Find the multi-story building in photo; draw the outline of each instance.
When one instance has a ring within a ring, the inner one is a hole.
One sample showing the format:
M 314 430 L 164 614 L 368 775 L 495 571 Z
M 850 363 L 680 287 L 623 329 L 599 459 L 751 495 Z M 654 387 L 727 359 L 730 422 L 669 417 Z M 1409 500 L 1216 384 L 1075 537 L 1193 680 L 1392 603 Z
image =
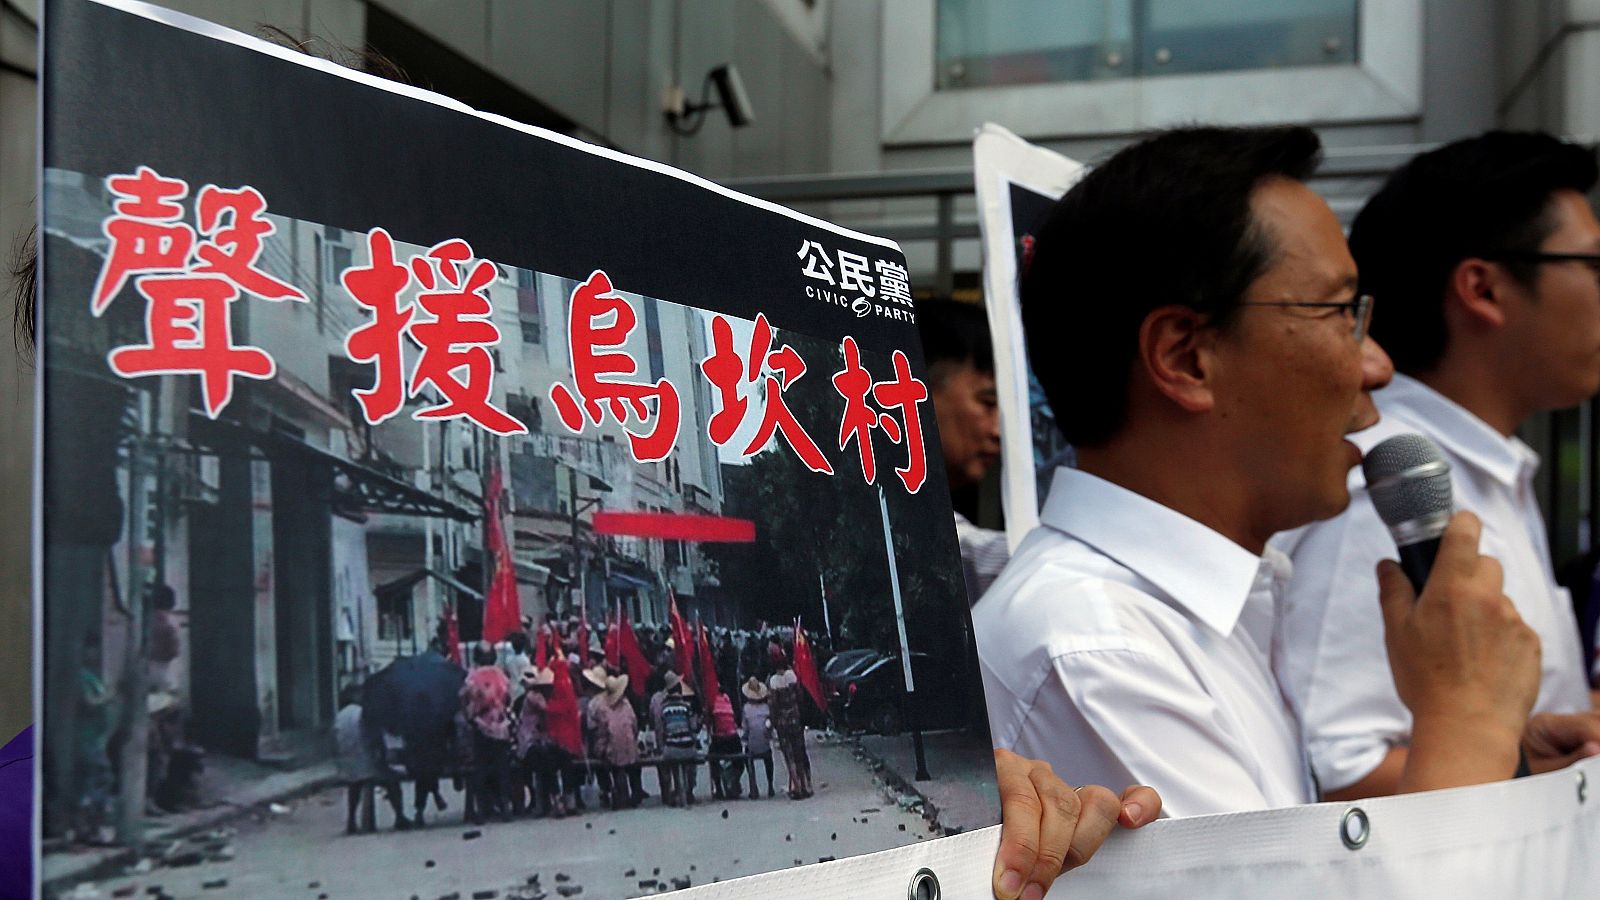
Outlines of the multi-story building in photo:
M 596 510 L 720 513 L 723 493 L 716 450 L 706 433 L 712 401 L 697 364 L 708 354 L 703 314 L 692 307 L 630 295 L 625 284 L 616 286 L 635 312 L 637 325 L 624 349 L 636 362 L 638 379 L 653 384 L 663 378 L 680 389 L 682 412 L 677 441 L 669 457 L 655 463 L 634 463 L 622 426 L 611 416 L 577 436 L 563 426 L 551 406 L 547 390 L 558 381 L 570 381 L 572 370 L 568 337 L 570 298 L 579 280 L 517 269 L 510 312 L 515 324 L 502 329 L 502 359 L 509 387 L 508 407 L 529 426 L 530 434 L 507 441 L 517 568 L 543 567 L 550 574 L 542 605 L 523 598 L 525 614 L 578 615 L 581 602 L 596 622 L 620 603 L 635 623 L 654 624 L 665 621 L 667 591 L 692 607 L 715 595 L 717 581 L 697 547 L 682 542 L 622 535 L 595 535 L 593 521 Z

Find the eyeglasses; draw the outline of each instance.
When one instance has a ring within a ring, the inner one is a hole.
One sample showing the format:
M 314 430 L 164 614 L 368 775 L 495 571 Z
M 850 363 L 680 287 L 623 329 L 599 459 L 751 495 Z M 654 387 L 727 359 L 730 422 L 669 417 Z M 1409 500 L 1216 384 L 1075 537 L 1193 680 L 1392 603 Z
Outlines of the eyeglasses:
M 1600 254 L 1592 253 L 1561 253 L 1534 251 L 1508 251 L 1484 257 L 1491 260 L 1511 262 L 1548 263 L 1578 262 L 1586 265 L 1600 279 Z
M 1358 344 L 1364 339 L 1370 321 L 1374 299 L 1369 293 L 1344 302 L 1251 301 L 1241 301 L 1238 306 L 1253 306 L 1295 308 L 1318 308 L 1338 310 L 1352 320 L 1352 336 Z

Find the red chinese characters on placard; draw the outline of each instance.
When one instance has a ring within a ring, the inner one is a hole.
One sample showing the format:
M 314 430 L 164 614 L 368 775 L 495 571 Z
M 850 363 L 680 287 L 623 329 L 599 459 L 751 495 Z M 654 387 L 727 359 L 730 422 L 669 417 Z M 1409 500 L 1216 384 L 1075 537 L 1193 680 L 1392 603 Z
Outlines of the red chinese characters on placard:
M 740 453 L 745 457 L 753 456 L 778 433 L 808 468 L 815 472 L 833 475 L 832 466 L 786 404 L 783 393 L 806 373 L 806 364 L 790 344 L 773 349 L 773 332 L 764 314 L 758 314 L 747 353 L 741 355 L 733 342 L 732 328 L 722 316 L 714 317 L 712 323 L 713 352 L 700 365 L 702 372 L 717 390 L 721 401 L 720 408 L 708 423 L 708 436 L 718 447 L 729 443 L 750 405 L 744 390 L 765 379 L 765 393 L 760 423 L 754 435 Z
M 496 275 L 496 266 L 487 260 L 475 260 L 470 245 L 461 239 L 446 240 L 400 264 L 395 257 L 393 240 L 383 228 L 374 228 L 368 235 L 369 264 L 346 269 L 340 276 L 345 289 L 357 303 L 372 312 L 372 320 L 348 333 L 344 350 L 353 361 L 373 364 L 376 373 L 371 389 L 353 391 L 367 423 L 377 425 L 398 413 L 408 397 L 421 396 L 428 385 L 436 389 L 443 402 L 412 413 L 416 420 L 468 419 L 497 435 L 527 434 L 526 425 L 491 403 L 495 366 L 489 348 L 498 345 L 501 333 L 491 320 L 492 304 L 486 290 Z M 405 375 L 404 344 L 408 336 L 421 350 L 409 379 Z M 420 289 L 413 304 L 402 301 L 401 294 L 414 280 Z M 419 307 L 429 318 L 417 317 Z
M 197 229 L 182 221 L 189 185 L 181 179 L 164 177 L 142 165 L 134 173 L 108 176 L 105 183 L 115 198 L 112 215 L 101 226 L 109 242 L 105 264 L 98 275 L 91 298 L 91 314 L 101 316 L 130 279 L 146 302 L 146 343 L 116 348 L 107 355 L 111 370 L 124 377 L 159 375 L 196 375 L 200 378 L 202 403 L 207 415 L 215 419 L 232 399 L 235 376 L 266 380 L 276 374 L 276 364 L 266 350 L 233 344 L 229 307 L 246 293 L 272 300 L 307 300 L 302 292 L 268 275 L 257 266 L 262 238 L 275 232 L 273 224 L 264 218 L 266 202 L 254 188 L 223 189 L 207 184 L 196 197 Z
M 565 428 L 580 435 L 587 425 L 600 426 L 607 410 L 628 434 L 634 458 L 640 462 L 655 462 L 667 458 L 676 443 L 681 420 L 680 398 L 675 387 L 663 377 L 653 384 L 627 379 L 638 374 L 638 362 L 624 349 L 637 323 L 637 314 L 622 296 L 615 292 L 608 276 L 598 269 L 571 294 L 568 322 L 569 342 L 574 388 L 558 381 L 548 393 Z M 637 432 L 628 428 L 630 416 L 648 431 Z
M 215 419 L 231 400 L 235 375 L 257 379 L 273 378 L 277 369 L 271 356 L 259 348 L 233 345 L 228 305 L 240 297 L 237 286 L 218 276 L 142 276 L 134 286 L 147 299 L 146 326 L 149 343 L 112 349 L 107 359 L 112 370 L 123 377 L 196 374 L 200 377 L 203 404 L 208 416 Z
M 395 261 L 392 238 L 380 227 L 368 234 L 369 265 L 348 268 L 340 274 L 341 283 L 356 303 L 372 312 L 372 321 L 349 332 L 345 341 L 345 353 L 352 361 L 375 365 L 373 388 L 353 391 L 367 423 L 377 425 L 399 412 L 406 398 L 403 341 L 414 313 L 409 304 L 402 304 L 400 296 L 411 278 L 407 269 Z
M 867 398 L 873 386 L 872 376 L 861 364 L 859 350 L 853 338 L 846 336 L 841 344 L 846 367 L 831 378 L 836 390 L 845 400 L 846 405 L 841 417 L 838 446 L 841 451 L 846 449 L 853 439 L 857 444 L 863 475 L 866 482 L 873 483 L 876 478 L 876 465 L 870 431 L 879 424 L 879 415 L 867 405 Z
M 192 271 L 221 274 L 247 291 L 269 299 L 308 300 L 304 293 L 262 271 L 256 264 L 262 250 L 262 238 L 275 233 L 275 225 L 260 217 L 266 208 L 265 200 L 255 188 L 246 186 L 235 190 L 227 190 L 208 185 L 201 190 L 196 199 L 196 217 L 200 233 L 209 238 L 195 249 L 195 255 L 203 262 Z
M 846 406 L 842 415 L 838 443 L 842 451 L 852 441 L 856 442 L 865 480 L 871 484 L 876 479 L 876 465 L 871 439 L 872 428 L 881 428 L 890 441 L 906 446 L 907 461 L 904 467 L 896 467 L 895 472 L 909 492 L 918 493 L 926 478 L 926 457 L 918 405 L 929 397 L 926 385 L 912 376 L 908 358 L 900 349 L 893 352 L 894 380 L 874 383 L 870 374 L 861 364 L 860 351 L 852 337 L 846 336 L 841 343 L 846 367 L 831 378 L 836 390 L 845 400 Z M 868 394 L 886 412 L 876 413 L 867 403 Z M 887 411 L 898 411 L 899 419 Z
M 101 315 L 131 275 L 182 272 L 188 265 L 196 236 L 193 227 L 180 221 L 185 210 L 177 201 L 188 196 L 188 184 L 182 180 L 161 177 L 148 167 L 140 166 L 134 174 L 114 175 L 106 179 L 107 188 L 118 198 L 113 205 L 114 215 L 103 223 L 102 230 L 110 242 L 106 262 L 97 278 L 90 309 L 95 316 Z

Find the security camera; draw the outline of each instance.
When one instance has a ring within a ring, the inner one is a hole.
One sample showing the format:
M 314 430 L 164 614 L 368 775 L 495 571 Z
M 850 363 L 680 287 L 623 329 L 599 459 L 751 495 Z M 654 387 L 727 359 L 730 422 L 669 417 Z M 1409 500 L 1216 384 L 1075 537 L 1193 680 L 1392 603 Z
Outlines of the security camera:
M 720 105 L 724 110 L 732 127 L 743 127 L 750 124 L 755 118 L 753 107 L 745 90 L 736 68 L 731 63 L 714 68 L 707 77 L 718 94 Z
M 688 102 L 680 88 L 675 87 L 668 92 L 665 111 L 669 126 L 676 133 L 687 136 L 697 133 L 703 125 L 706 112 L 714 108 L 723 108 L 732 128 L 750 125 L 756 119 L 753 107 L 735 67 L 729 63 L 713 68 L 705 77 L 699 102 Z M 713 103 L 709 97 L 714 88 L 718 99 Z

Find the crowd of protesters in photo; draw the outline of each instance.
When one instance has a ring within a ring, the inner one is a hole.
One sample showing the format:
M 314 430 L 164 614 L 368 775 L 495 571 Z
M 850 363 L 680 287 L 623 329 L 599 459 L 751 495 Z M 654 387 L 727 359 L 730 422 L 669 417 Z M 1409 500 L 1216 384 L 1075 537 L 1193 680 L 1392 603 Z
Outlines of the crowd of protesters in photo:
M 774 750 L 784 759 L 787 797 L 805 800 L 813 791 L 805 738 L 806 721 L 816 721 L 822 704 L 809 638 L 791 628 L 742 630 L 678 628 L 589 623 L 575 619 L 539 626 L 527 621 L 497 642 L 456 643 L 447 625 L 422 656 L 405 660 L 457 679 L 448 719 L 425 701 L 429 691 L 438 696 L 437 677 L 387 693 L 373 689 L 385 673 L 345 690 L 334 728 L 339 773 L 347 786 L 347 832 L 376 828 L 375 800 L 381 791 L 399 830 L 423 825 L 430 801 L 438 812 L 449 808 L 440 790 L 441 779 L 453 779 L 464 792 L 465 818 L 474 823 L 524 816 L 560 818 L 596 808 L 637 808 L 650 797 L 645 773 L 653 770 L 656 795 L 664 806 L 691 806 L 702 800 L 758 799 L 775 797 Z M 402 781 L 415 783 L 410 816 L 402 800 Z M 708 769 L 709 794 L 699 793 L 699 769 Z

